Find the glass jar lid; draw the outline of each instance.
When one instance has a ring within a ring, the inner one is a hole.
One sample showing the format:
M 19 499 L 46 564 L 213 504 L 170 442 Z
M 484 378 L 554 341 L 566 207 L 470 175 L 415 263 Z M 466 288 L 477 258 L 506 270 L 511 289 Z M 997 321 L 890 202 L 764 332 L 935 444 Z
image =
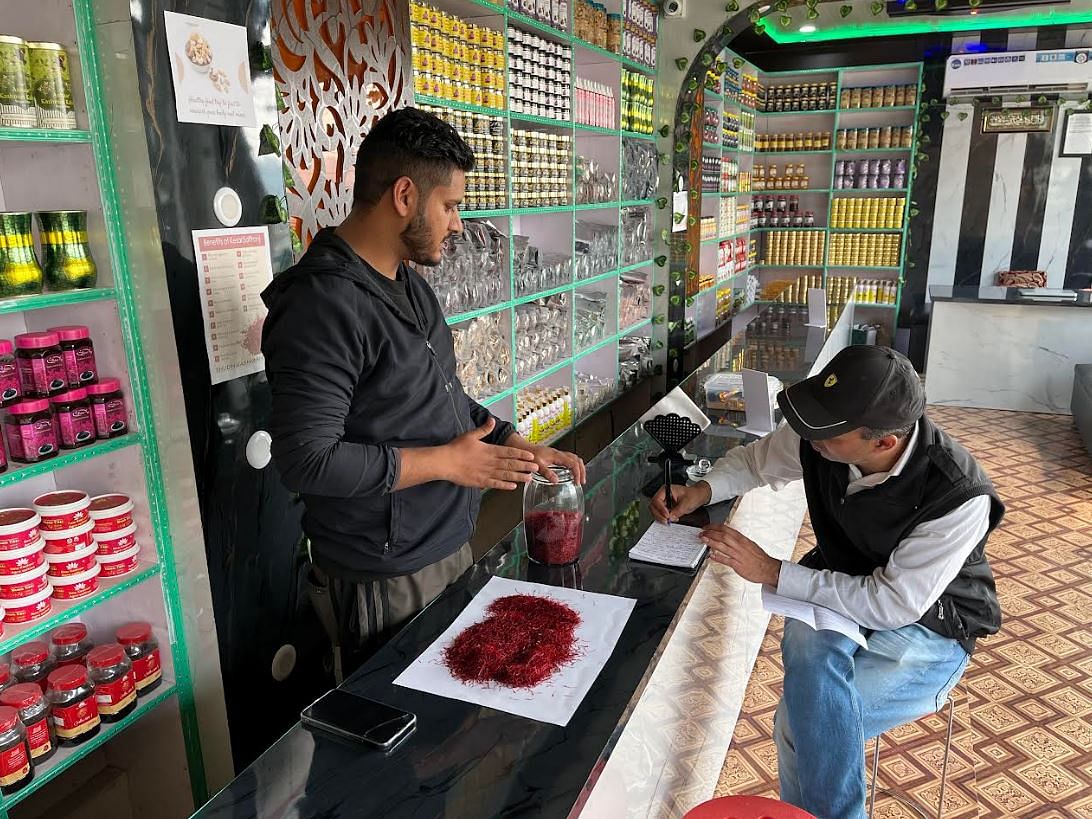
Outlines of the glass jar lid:
M 568 468 L 555 465 L 551 465 L 550 468 L 557 477 L 559 483 L 572 483 L 574 479 L 572 471 Z M 533 480 L 539 483 L 552 484 L 553 482 L 543 474 L 537 473 L 532 473 Z

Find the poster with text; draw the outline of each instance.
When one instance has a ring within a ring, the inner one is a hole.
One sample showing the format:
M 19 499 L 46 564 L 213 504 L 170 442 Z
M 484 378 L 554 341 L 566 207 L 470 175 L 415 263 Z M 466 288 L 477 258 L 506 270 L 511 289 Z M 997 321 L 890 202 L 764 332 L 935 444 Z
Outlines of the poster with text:
M 193 231 L 193 236 L 209 366 L 212 385 L 264 370 L 264 357 L 261 352 L 262 328 L 267 311 L 260 295 L 273 279 L 268 230 L 265 226 Z
M 257 123 L 252 93 L 247 40 L 247 31 L 245 27 L 169 11 L 164 13 L 166 37 L 174 84 L 178 121 L 218 125 L 255 127 Z

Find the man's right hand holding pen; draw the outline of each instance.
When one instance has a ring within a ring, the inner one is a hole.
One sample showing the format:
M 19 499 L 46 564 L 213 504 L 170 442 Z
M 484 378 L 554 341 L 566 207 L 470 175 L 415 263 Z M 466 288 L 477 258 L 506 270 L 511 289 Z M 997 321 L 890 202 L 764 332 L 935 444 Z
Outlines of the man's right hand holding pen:
M 711 489 L 708 483 L 701 481 L 691 486 L 671 484 L 671 494 L 674 501 L 669 510 L 667 503 L 665 487 L 661 487 L 653 497 L 650 506 L 653 517 L 661 523 L 667 524 L 678 521 L 682 517 L 708 504 L 711 499 Z

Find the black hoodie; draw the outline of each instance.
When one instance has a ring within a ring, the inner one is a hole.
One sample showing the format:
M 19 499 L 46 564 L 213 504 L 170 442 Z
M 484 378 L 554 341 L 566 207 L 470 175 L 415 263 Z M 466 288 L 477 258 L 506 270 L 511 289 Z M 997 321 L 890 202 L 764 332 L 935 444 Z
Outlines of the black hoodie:
M 321 568 L 349 580 L 411 573 L 450 555 L 471 538 L 480 504 L 480 492 L 440 480 L 394 492 L 400 469 L 399 448 L 439 446 L 486 422 L 491 414 L 466 395 L 457 377 L 452 335 L 434 293 L 422 277 L 404 264 L 399 271 L 417 315 L 409 315 L 386 293 L 375 271 L 329 228 L 318 233 L 300 262 L 277 277 L 261 296 L 270 310 L 264 325 L 262 346 L 272 395 L 271 427 L 273 460 L 287 488 L 301 495 L 306 507 L 302 525 L 311 542 L 313 561 Z M 503 443 L 514 427 L 500 420 L 486 442 Z

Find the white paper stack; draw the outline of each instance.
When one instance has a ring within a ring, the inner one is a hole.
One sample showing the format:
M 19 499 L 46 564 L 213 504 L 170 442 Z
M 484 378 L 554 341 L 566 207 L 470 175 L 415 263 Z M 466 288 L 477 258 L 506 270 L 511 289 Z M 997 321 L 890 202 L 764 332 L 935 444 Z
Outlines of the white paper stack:
M 650 527 L 628 554 L 631 559 L 673 567 L 694 569 L 707 552 L 707 546 L 699 539 L 701 529 L 677 524 L 666 525 L 654 521 Z

